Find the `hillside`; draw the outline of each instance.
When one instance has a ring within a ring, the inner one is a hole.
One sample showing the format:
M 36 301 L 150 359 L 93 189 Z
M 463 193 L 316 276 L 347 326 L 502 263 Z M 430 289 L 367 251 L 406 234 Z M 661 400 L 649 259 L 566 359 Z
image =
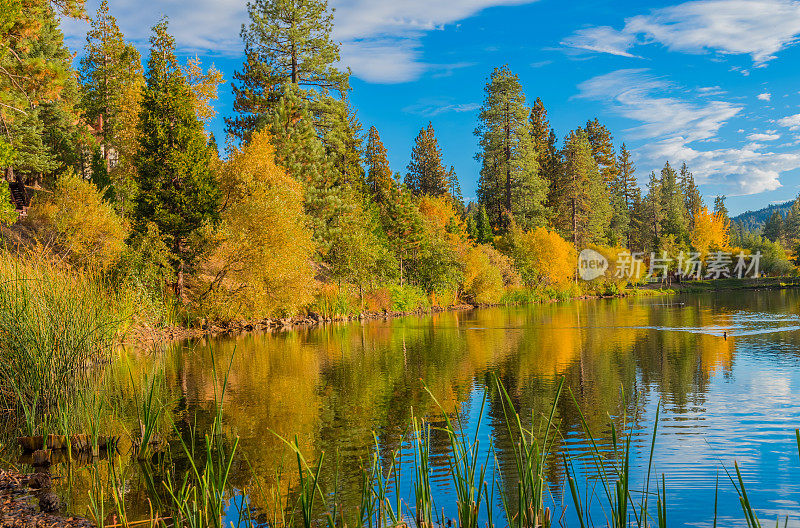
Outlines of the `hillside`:
M 745 230 L 750 231 L 760 229 L 776 209 L 781 215 L 785 216 L 793 201 L 789 201 L 784 203 L 771 205 L 765 208 L 755 211 L 748 211 L 732 218 L 732 221 L 742 226 Z

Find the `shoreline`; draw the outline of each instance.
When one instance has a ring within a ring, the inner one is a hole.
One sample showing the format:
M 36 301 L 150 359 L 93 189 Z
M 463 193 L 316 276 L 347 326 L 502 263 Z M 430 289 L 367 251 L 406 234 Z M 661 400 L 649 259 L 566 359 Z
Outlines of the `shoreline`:
M 337 323 L 348 323 L 358 321 L 386 320 L 415 315 L 419 316 L 450 312 L 464 312 L 484 308 L 565 302 L 645 296 L 652 296 L 744 290 L 780 290 L 800 287 L 800 277 L 770 277 L 755 279 L 718 279 L 673 283 L 665 287 L 662 283 L 648 283 L 615 295 L 583 295 L 567 299 L 544 299 L 529 303 L 462 304 L 411 311 L 362 312 L 358 314 L 342 315 L 327 317 L 312 312 L 284 318 L 268 318 L 253 321 L 243 320 L 208 323 L 203 322 L 197 327 L 176 325 L 158 328 L 142 326 L 132 328 L 121 344 L 138 348 L 151 348 L 156 345 L 171 342 L 208 337 L 229 336 L 258 331 L 274 332 L 279 331 L 285 332 L 306 329 L 318 328 Z

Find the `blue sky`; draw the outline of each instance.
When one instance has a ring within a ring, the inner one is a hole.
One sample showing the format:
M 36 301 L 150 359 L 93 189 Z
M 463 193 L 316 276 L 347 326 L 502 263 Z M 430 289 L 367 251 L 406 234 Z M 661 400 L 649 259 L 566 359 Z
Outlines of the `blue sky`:
M 427 0 L 332 0 L 336 13 L 335 39 L 342 43 L 342 63 L 353 71 L 351 99 L 365 128 L 376 125 L 388 150 L 392 170 L 404 173 L 413 141 L 420 128 L 433 121 L 447 165 L 454 164 L 466 198 L 474 198 L 479 174 L 474 130 L 486 80 L 495 67 L 507 64 L 519 75 L 530 103 L 540 96 L 559 138 L 595 116 L 610 128 L 617 144 L 624 141 L 634 153 L 640 183 L 668 160 L 675 166 L 686 160 L 709 205 L 716 194 L 726 194 L 732 214 L 792 199 L 800 192 L 800 45 L 800 2 L 787 0 L 700 0 L 673 4 L 623 1 Z M 124 33 L 146 54 L 148 29 L 165 13 L 183 55 L 199 55 L 206 65 L 215 64 L 229 81 L 243 59 L 239 30 L 246 17 L 244 0 L 108 0 Z M 222 118 L 233 111 L 229 83 L 221 86 L 217 118 L 210 125 L 218 138 L 224 138 Z M 80 54 L 87 24 L 66 20 L 64 28 L 71 48 Z M 87 9 L 92 14 L 99 2 L 88 0 Z

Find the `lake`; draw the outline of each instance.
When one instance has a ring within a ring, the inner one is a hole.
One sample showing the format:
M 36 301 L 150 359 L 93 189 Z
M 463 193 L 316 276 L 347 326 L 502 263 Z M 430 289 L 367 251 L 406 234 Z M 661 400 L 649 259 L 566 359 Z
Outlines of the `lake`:
M 412 415 L 429 419 L 433 426 L 430 449 L 434 510 L 455 518 L 455 498 L 448 468 L 449 442 L 441 430 L 443 411 L 478 439 L 481 457 L 497 477 L 492 506 L 495 524 L 505 525 L 499 490 L 514 496 L 512 449 L 494 376 L 500 380 L 527 423 L 541 424 L 550 411 L 561 378 L 565 385 L 555 411 L 557 434 L 547 468 L 548 503 L 563 524 L 575 525 L 571 496 L 565 486 L 564 458 L 571 459 L 582 494 L 605 500 L 578 412 L 580 408 L 600 450 L 610 456 L 611 428 L 632 430 L 631 490 L 643 488 L 657 410 L 660 405 L 651 481 L 653 515 L 657 481 L 664 474 L 669 525 L 712 526 L 717 484 L 719 526 L 745 525 L 738 496 L 726 470 L 735 478 L 734 460 L 739 464 L 749 497 L 765 523 L 787 515 L 791 526 L 800 520 L 800 462 L 794 430 L 800 426 L 800 316 L 800 291 L 721 291 L 713 294 L 589 300 L 518 307 L 505 307 L 333 325 L 266 334 L 249 334 L 177 344 L 151 354 L 129 351 L 124 354 L 138 375 L 163 369 L 165 384 L 162 396 L 179 431 L 202 430 L 214 419 L 214 364 L 220 378 L 231 365 L 224 405 L 225 433 L 240 436 L 239 453 L 231 472 L 233 505 L 247 501 L 263 522 L 274 518 L 274 503 L 265 494 L 282 471 L 280 498 L 293 501 L 297 494 L 296 460 L 279 436 L 297 441 L 310 463 L 325 453 L 322 476 L 325 491 L 333 492 L 346 511 L 357 512 L 362 469 L 377 450 L 383 457 L 400 448 L 401 496 L 413 505 L 411 451 L 407 441 Z M 66 474 L 58 488 L 70 511 L 85 515 L 91 481 L 88 466 L 69 471 L 57 465 L 53 472 Z M 128 506 L 143 514 L 147 509 L 146 477 L 137 464 L 123 456 L 119 472 L 124 478 Z M 592 510 L 595 525 L 607 524 L 601 505 Z M 122 384 L 129 375 L 120 363 L 112 369 Z M 180 452 L 174 432 L 170 441 L 172 454 Z M 130 417 L 116 416 L 108 420 L 131 423 Z M 185 468 L 186 461 L 175 455 L 175 464 Z

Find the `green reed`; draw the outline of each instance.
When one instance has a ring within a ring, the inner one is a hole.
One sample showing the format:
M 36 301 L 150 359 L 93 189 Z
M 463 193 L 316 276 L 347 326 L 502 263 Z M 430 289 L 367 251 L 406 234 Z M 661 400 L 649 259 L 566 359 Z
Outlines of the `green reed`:
M 86 379 L 92 365 L 108 360 L 112 344 L 120 323 L 119 310 L 98 280 L 78 272 L 67 273 L 44 261 L 27 261 L 5 253 L 0 256 L 0 393 L 15 408 L 22 398 L 29 405 L 35 401 L 38 406 L 54 405 L 58 400 L 67 396 Z
M 425 421 L 412 416 L 414 451 L 414 492 L 416 512 L 416 522 L 418 527 L 433 527 L 433 496 L 430 481 L 430 425 Z
M 478 434 L 483 417 L 488 391 L 484 391 L 474 436 L 471 442 L 467 436 L 465 428 L 458 413 L 456 413 L 456 418 L 459 425 L 458 431 L 454 428 L 449 415 L 431 392 L 425 387 L 428 393 L 444 415 L 446 426 L 444 430 L 448 437 L 452 454 L 448 459 L 449 467 L 457 498 L 458 523 L 461 528 L 477 528 L 479 515 L 483 499 L 488 497 L 488 489 L 485 479 L 488 466 L 488 450 L 486 459 L 481 463 L 478 457 L 480 453 Z
M 514 407 L 510 396 L 496 375 L 494 379 L 500 398 L 506 427 L 513 446 L 513 456 L 518 478 L 517 486 L 518 500 L 516 505 L 512 504 L 507 494 L 501 492 L 501 500 L 510 526 L 517 528 L 536 528 L 540 526 L 547 528 L 552 523 L 548 512 L 544 506 L 546 492 L 545 473 L 548 456 L 556 435 L 550 436 L 550 432 L 554 427 L 554 417 L 565 379 L 562 378 L 558 386 L 551 409 L 544 427 L 543 440 L 539 442 L 533 430 L 534 416 L 531 416 L 531 429 L 524 429 L 520 415 Z
M 223 404 L 230 372 L 230 364 L 222 382 L 221 390 L 217 391 L 218 383 L 216 364 L 212 353 L 212 367 L 214 387 L 214 399 L 216 411 L 210 434 L 205 434 L 201 461 L 197 451 L 197 436 L 196 427 L 192 428 L 188 440 L 182 436 L 174 423 L 173 427 L 179 439 L 183 453 L 189 463 L 189 469 L 180 483 L 176 482 L 174 475 L 170 474 L 164 483 L 166 489 L 172 501 L 171 508 L 177 525 L 189 528 L 222 528 L 224 505 L 231 468 L 238 448 L 239 437 L 235 437 L 229 449 L 222 432 Z
M 141 387 L 137 390 L 132 371 L 129 364 L 128 370 L 133 390 L 139 428 L 139 437 L 135 443 L 138 458 L 143 458 L 150 454 L 152 445 L 161 441 L 157 436 L 158 428 L 164 412 L 164 405 L 158 396 L 162 390 L 164 377 L 163 370 L 142 379 Z

